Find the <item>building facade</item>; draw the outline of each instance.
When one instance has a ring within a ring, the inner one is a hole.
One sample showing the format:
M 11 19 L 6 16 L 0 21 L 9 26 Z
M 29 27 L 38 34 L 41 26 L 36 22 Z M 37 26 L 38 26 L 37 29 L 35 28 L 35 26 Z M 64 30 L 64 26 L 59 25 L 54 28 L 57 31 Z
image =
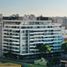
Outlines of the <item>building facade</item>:
M 2 41 L 3 39 L 2 44 L 3 53 L 8 53 L 6 52 L 10 51 L 15 54 L 22 55 L 28 55 L 35 54 L 39 53 L 39 50 L 35 47 L 40 44 L 41 45 L 45 44 L 49 44 L 52 48 L 52 52 L 56 52 L 60 51 L 61 47 L 61 45 L 63 42 L 62 29 L 61 24 L 57 23 L 52 23 L 52 21 L 50 20 L 45 20 L 37 19 L 36 17 L 32 16 L 25 16 L 24 15 L 23 20 L 3 20 L 3 24 L 2 39 L 3 37 Z
M 67 30 L 65 28 L 63 35 L 64 39 L 64 43 L 67 43 Z
M 65 27 L 66 30 L 67 28 L 67 17 L 52 17 L 52 19 L 54 23 L 58 23 L 63 24 L 61 25 Z
M 3 23 L 2 14 L 0 14 L 0 58 L 2 55 L 2 27 Z

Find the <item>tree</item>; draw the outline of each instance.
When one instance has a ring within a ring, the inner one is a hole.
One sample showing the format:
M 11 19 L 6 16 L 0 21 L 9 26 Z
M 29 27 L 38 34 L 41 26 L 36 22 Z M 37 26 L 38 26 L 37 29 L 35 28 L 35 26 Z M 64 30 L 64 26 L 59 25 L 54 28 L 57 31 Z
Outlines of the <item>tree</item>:
M 67 53 L 67 43 L 63 43 L 61 47 L 61 50 L 65 53 Z
M 52 49 L 49 44 L 39 44 L 35 46 L 37 47 L 35 48 L 40 49 L 38 50 L 42 53 L 50 53 Z
M 46 59 L 50 59 L 50 56 L 53 56 L 51 55 L 52 47 L 49 45 L 51 44 L 38 44 L 37 43 L 36 48 L 39 49 L 40 55 L 40 57 L 45 57 Z
M 47 61 L 48 59 L 48 64 L 47 62 L 48 67 L 52 66 L 56 64 L 57 64 L 59 58 L 52 53 L 51 54 L 52 48 L 50 45 L 51 44 L 40 44 L 36 46 L 37 48 L 37 50 L 38 48 L 41 54 L 41 57 L 44 57 Z M 49 57 L 49 55 L 50 55 L 50 56 Z

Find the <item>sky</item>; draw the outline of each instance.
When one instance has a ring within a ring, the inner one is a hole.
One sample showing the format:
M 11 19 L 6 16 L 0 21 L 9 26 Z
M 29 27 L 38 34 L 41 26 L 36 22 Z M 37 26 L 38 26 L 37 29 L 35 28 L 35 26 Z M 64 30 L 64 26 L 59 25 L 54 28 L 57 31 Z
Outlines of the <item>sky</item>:
M 0 0 L 0 13 L 1 13 L 6 16 L 8 16 L 12 14 L 20 14 L 18 15 L 23 16 L 25 14 L 29 15 L 32 14 L 36 15 L 37 16 L 43 15 L 44 16 L 67 16 L 67 0 Z

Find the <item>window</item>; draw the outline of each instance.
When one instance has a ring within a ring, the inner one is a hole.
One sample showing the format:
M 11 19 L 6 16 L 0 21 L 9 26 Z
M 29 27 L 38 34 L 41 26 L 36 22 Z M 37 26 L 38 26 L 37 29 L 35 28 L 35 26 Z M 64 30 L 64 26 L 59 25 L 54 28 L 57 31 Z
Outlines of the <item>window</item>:
M 52 26 L 48 26 L 48 28 L 52 28 Z
M 35 22 L 35 24 L 39 24 L 39 22 Z
M 20 28 L 17 26 L 12 26 L 12 28 Z
M 25 29 L 27 27 L 22 27 L 20 28 Z

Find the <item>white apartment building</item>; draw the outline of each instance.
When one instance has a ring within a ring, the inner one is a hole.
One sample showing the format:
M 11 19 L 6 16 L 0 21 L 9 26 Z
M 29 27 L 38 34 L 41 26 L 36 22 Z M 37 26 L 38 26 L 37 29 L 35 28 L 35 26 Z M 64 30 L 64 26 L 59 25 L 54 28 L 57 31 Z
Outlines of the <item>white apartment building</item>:
M 52 21 L 50 20 L 37 20 L 37 18 L 33 16 L 26 16 L 22 18 L 24 19 L 22 20 L 3 20 L 3 24 L 2 37 L 3 38 L 2 45 L 3 52 L 6 53 L 10 50 L 15 54 L 22 55 L 28 55 L 35 54 L 39 53 L 38 49 L 36 49 L 36 45 L 40 44 L 41 45 L 46 44 L 50 44 L 51 47 L 52 45 L 52 50 L 53 52 L 60 51 L 61 45 L 63 43 L 62 30 L 61 32 L 62 29 L 61 24 L 57 23 L 52 23 Z
M 2 55 L 2 21 L 3 23 L 2 18 L 2 14 L 0 14 L 0 58 Z

